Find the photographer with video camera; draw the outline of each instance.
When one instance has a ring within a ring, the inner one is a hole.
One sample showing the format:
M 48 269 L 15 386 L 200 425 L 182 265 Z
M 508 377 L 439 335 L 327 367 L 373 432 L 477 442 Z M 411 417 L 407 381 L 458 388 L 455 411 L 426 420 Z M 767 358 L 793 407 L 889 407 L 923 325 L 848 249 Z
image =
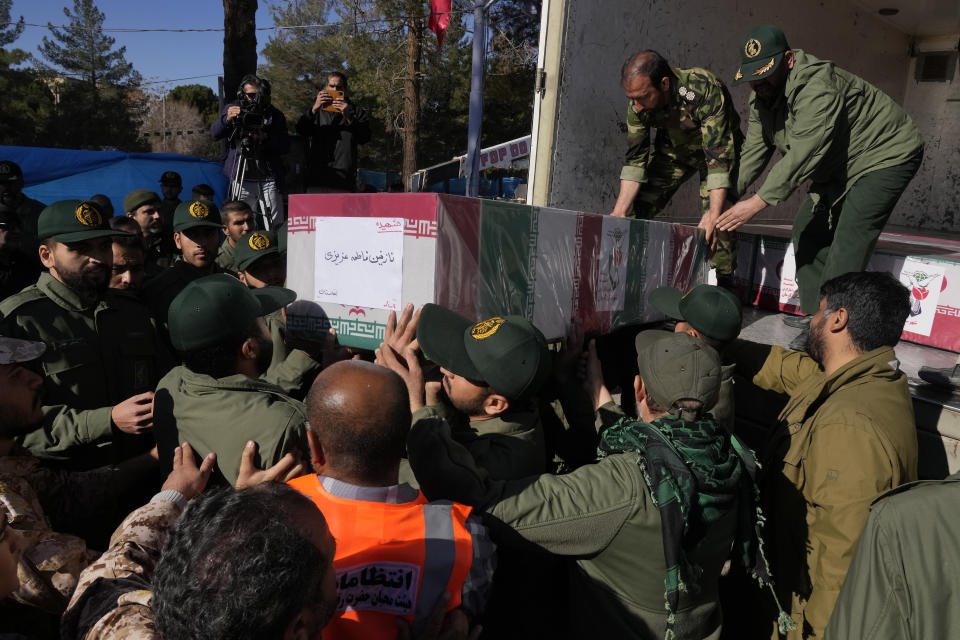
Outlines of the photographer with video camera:
M 226 139 L 229 147 L 223 172 L 230 180 L 230 200 L 244 200 L 257 214 L 263 228 L 279 228 L 286 219 L 281 193 L 283 165 L 280 157 L 288 152 L 290 146 L 285 118 L 281 112 L 270 104 L 270 82 L 251 74 L 243 77 L 237 93 L 237 100 L 227 104 L 218 119 L 211 124 L 210 133 L 215 140 Z

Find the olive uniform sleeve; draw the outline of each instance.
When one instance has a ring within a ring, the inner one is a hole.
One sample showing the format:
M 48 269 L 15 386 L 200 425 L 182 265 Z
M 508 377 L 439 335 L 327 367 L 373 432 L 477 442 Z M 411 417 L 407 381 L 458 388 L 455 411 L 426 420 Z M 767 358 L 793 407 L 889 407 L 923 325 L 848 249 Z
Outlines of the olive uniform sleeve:
M 60 458 L 69 457 L 72 450 L 89 445 L 106 442 L 113 437 L 113 432 L 111 415 L 112 407 L 105 407 L 89 410 L 75 410 L 64 405 L 44 406 L 45 420 L 40 427 L 22 437 L 20 442 L 23 447 L 35 455 L 46 458 Z
M 625 465 L 637 465 L 629 456 L 614 456 L 598 464 L 586 465 L 562 477 L 545 474 L 512 481 L 492 480 L 486 471 L 477 466 L 469 452 L 451 437 L 449 424 L 432 417 L 415 422 L 408 439 L 409 458 L 424 493 L 430 499 L 450 499 L 486 510 L 530 541 L 553 553 L 564 555 L 587 555 L 599 552 L 607 546 L 623 525 L 637 510 L 638 494 L 646 495 L 638 483 L 639 474 L 631 474 Z
M 749 379 L 760 388 L 779 393 L 789 394 L 802 382 L 819 371 L 819 367 L 813 359 L 805 353 L 795 352 L 781 347 L 755 343 L 744 340 L 737 340 L 730 348 L 731 355 L 737 364 L 737 372 Z
M 767 165 L 774 152 L 774 147 L 765 137 L 757 108 L 755 95 L 751 95 L 750 102 L 748 127 L 746 138 L 740 153 L 738 173 L 737 192 L 742 198 L 747 189 L 759 176 Z
M 793 124 L 790 134 L 788 147 L 782 158 L 774 165 L 757 194 L 765 203 L 775 205 L 789 197 L 797 187 L 812 176 L 834 142 L 838 120 L 844 112 L 843 96 L 834 84 L 817 78 L 802 88 L 790 108 L 793 114 Z
M 650 147 L 651 141 L 650 130 L 651 126 L 649 116 L 637 114 L 631 104 L 627 111 L 627 133 L 628 147 L 625 159 L 625 165 L 622 169 L 620 179 L 630 181 L 642 183 L 647 181 L 647 168 L 650 158 Z
M 321 364 L 305 352 L 299 349 L 292 349 L 283 360 L 270 366 L 268 370 L 260 378 L 278 387 L 291 397 L 302 399 L 304 389 L 310 385 L 321 369 Z

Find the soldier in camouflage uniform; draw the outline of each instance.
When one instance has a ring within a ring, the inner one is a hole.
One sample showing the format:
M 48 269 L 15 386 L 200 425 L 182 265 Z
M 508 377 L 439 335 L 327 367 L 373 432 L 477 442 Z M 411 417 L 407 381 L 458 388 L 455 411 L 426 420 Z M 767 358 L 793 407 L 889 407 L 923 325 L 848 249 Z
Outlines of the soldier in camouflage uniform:
M 642 51 L 628 58 L 622 69 L 622 81 L 627 96 L 631 101 L 627 116 L 628 148 L 625 165 L 622 170 L 620 192 L 612 215 L 652 219 L 664 208 L 680 186 L 693 175 L 699 175 L 702 218 L 698 226 L 704 230 L 707 243 L 715 250 L 711 265 L 716 269 L 719 281 L 729 280 L 735 268 L 735 236 L 731 233 L 715 231 L 716 223 L 727 201 L 735 202 L 736 169 L 742 137 L 739 127 L 739 118 L 726 87 L 713 73 L 701 68 L 671 68 L 660 54 L 652 51 Z
M 6 633 L 25 633 L 29 637 L 40 637 L 55 631 L 57 617 L 62 613 L 82 571 L 96 556 L 82 537 L 73 535 L 90 523 L 100 522 L 111 528 L 120 518 L 112 519 L 112 514 L 118 513 L 118 488 L 129 480 L 120 469 L 104 468 L 87 472 L 51 471 L 15 443 L 15 437 L 34 428 L 44 418 L 40 403 L 43 380 L 34 370 L 46 348 L 43 343 L 0 336 L 0 513 L 23 538 L 19 546 L 24 551 L 17 564 L 18 590 L 0 605 L 0 638 Z

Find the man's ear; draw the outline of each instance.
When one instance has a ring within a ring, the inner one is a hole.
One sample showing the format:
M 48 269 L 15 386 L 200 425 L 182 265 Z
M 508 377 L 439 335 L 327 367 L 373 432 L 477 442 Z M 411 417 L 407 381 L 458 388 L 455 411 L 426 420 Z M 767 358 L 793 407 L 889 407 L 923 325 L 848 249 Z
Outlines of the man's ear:
M 48 269 L 54 266 L 53 250 L 46 244 L 41 242 L 38 249 L 38 255 L 43 266 Z
M 249 286 L 246 279 L 245 274 L 245 272 L 241 271 L 237 274 L 239 279 L 244 285 Z
M 314 631 L 319 628 L 315 608 L 308 605 L 302 608 L 294 617 L 287 626 L 283 635 L 283 640 L 318 640 L 322 637 Z
M 842 307 L 835 310 L 827 316 L 826 323 L 828 330 L 834 333 L 841 332 L 847 328 L 849 320 L 849 316 L 847 310 Z
M 180 232 L 174 232 L 173 235 L 174 241 L 177 248 L 182 250 L 181 241 L 180 236 L 181 236 Z
M 642 379 L 638 373 L 634 380 L 634 385 L 635 398 L 636 406 L 640 407 L 639 406 L 646 396 L 645 389 L 643 384 Z
M 491 393 L 484 401 L 483 408 L 485 414 L 492 417 L 500 414 L 506 411 L 509 407 L 509 400 L 503 395 L 495 393 Z
M 321 469 L 326 466 L 325 455 L 322 445 L 317 435 L 312 429 L 307 429 L 307 438 L 309 447 L 311 454 L 311 459 L 315 472 L 321 473 Z
M 787 50 L 784 54 L 783 62 L 787 65 L 787 70 L 792 70 L 794 66 L 795 62 L 794 54 L 793 54 L 792 50 Z
M 260 347 L 256 339 L 252 337 L 245 340 L 241 347 L 241 353 L 243 358 L 246 359 L 255 360 L 257 356 Z
M 665 77 L 661 79 L 660 86 L 661 92 L 669 92 L 671 87 L 671 80 L 669 76 L 665 76 Z

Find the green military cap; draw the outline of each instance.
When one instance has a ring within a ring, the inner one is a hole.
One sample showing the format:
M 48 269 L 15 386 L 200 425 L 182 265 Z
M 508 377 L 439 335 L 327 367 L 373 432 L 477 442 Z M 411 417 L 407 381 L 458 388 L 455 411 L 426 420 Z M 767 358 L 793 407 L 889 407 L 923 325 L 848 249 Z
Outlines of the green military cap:
M 719 393 L 721 368 L 719 356 L 715 350 L 701 341 L 686 333 L 677 333 L 655 330 L 647 330 L 638 334 L 635 341 L 639 373 L 647 393 L 658 404 L 669 411 L 678 400 L 689 399 L 702 401 L 704 411 L 714 407 Z
M 128 236 L 133 234 L 112 229 L 96 204 L 92 202 L 73 199 L 55 202 L 42 210 L 37 223 L 37 236 L 40 241 L 50 239 L 65 243 L 76 242 L 93 238 L 108 236 Z
M 127 212 L 133 212 L 140 207 L 152 202 L 161 202 L 161 197 L 156 193 L 146 189 L 137 189 L 127 194 L 124 200 L 124 210 Z
M 741 46 L 741 63 L 734 77 L 734 84 L 762 79 L 774 72 L 782 60 L 784 54 L 790 47 L 784 34 L 780 28 L 772 25 L 761 25 L 752 29 L 744 36 Z
M 475 323 L 446 308 L 433 304 L 425 304 L 421 311 L 417 329 L 417 336 L 420 347 L 427 358 L 454 373 L 476 383 L 484 383 L 499 393 L 511 399 L 525 398 L 539 391 L 549 375 L 551 367 L 550 355 L 543 334 L 522 316 L 497 316 Z
M 254 231 L 244 235 L 236 242 L 234 264 L 237 272 L 244 271 L 256 261 L 265 256 L 279 253 L 279 246 L 276 231 Z
M 222 228 L 222 222 L 218 208 L 211 202 L 196 200 L 183 202 L 176 207 L 173 219 L 173 232 L 180 232 L 193 227 L 204 226 Z
M 28 362 L 37 359 L 44 353 L 46 346 L 44 342 L 25 340 L 0 336 L 0 365 L 13 364 Z
M 667 287 L 659 287 L 652 292 L 649 300 L 654 307 L 671 318 L 689 323 L 698 332 L 712 339 L 724 342 L 734 339 L 740 332 L 742 320 L 741 304 L 734 294 L 724 288 L 702 283 L 685 294 L 675 288 Z
M 178 186 L 182 186 L 182 180 L 180 174 L 176 172 L 172 171 L 167 171 L 162 174 L 159 182 L 162 184 L 173 185 Z
M 253 321 L 293 302 L 297 295 L 289 289 L 277 287 L 266 287 L 258 289 L 249 289 L 236 278 L 226 274 L 215 274 L 197 279 L 186 286 L 171 302 L 168 313 L 168 325 L 171 342 L 177 351 L 190 351 L 221 344 L 231 339 L 249 337 L 242 334 Z

